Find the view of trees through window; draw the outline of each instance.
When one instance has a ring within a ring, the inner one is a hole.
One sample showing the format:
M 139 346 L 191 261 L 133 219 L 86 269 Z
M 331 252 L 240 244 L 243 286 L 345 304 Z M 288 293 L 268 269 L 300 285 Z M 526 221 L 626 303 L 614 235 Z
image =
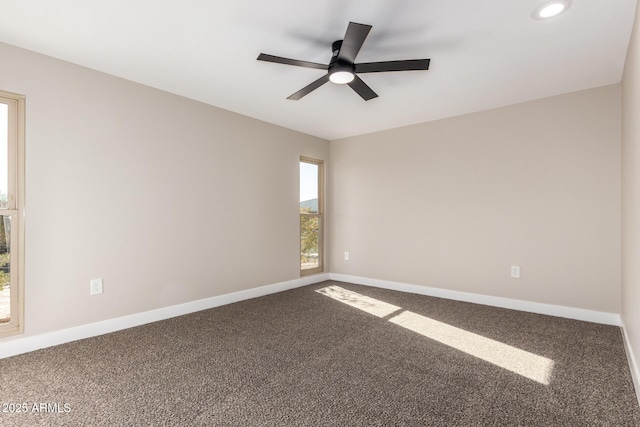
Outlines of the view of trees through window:
M 319 266 L 319 222 L 317 217 L 313 217 L 306 215 L 301 215 L 301 270 L 316 268 Z
M 10 322 L 10 252 L 10 216 L 0 215 L 0 323 L 6 323 Z M 7 104 L 0 103 L 0 209 L 7 209 L 8 205 L 8 147 L 9 131 L 8 127 L 9 121 L 9 110 Z
M 10 321 L 10 294 L 11 278 L 10 274 L 11 254 L 11 242 L 10 238 L 11 234 L 11 216 L 0 216 L 0 323 L 6 323 Z

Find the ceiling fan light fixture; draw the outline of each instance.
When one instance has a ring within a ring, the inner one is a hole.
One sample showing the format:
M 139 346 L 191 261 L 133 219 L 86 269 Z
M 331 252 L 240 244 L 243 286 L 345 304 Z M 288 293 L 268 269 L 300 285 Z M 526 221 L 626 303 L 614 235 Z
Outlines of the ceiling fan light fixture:
M 566 11 L 571 5 L 571 0 L 553 0 L 555 1 L 548 2 L 542 5 L 535 10 L 534 16 L 536 19 L 543 20 L 555 17 Z
M 349 83 L 355 79 L 355 75 L 352 71 L 348 70 L 336 70 L 331 72 L 329 76 L 330 81 L 336 84 L 345 84 Z

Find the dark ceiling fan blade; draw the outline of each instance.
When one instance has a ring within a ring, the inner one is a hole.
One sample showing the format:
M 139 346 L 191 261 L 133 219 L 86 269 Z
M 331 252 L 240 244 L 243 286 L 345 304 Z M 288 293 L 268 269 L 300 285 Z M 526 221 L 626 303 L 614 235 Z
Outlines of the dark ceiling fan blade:
M 351 22 L 349 24 L 338 55 L 338 60 L 353 64 L 357 55 L 361 48 L 368 34 L 372 27 L 368 25 Z
M 348 85 L 366 101 L 379 96 L 356 75 L 352 81 Z
M 285 58 L 267 54 L 262 53 L 258 56 L 257 60 L 276 63 L 296 66 L 310 68 L 326 70 L 328 69 L 328 65 L 325 65 L 313 62 L 297 60 Z
M 424 70 L 429 70 L 430 59 L 416 59 L 414 60 L 409 60 L 389 61 L 366 63 L 355 64 L 356 69 L 356 73 L 365 73 L 382 72 L 401 71 Z
M 327 74 L 313 82 L 297 92 L 289 96 L 287 99 L 294 100 L 298 100 L 305 96 L 311 92 L 329 81 L 329 75 Z

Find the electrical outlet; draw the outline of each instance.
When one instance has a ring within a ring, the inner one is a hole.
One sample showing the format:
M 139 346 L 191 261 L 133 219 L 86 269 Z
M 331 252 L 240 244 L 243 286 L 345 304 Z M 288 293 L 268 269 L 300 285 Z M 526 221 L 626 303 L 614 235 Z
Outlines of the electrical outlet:
M 344 260 L 349 261 L 350 257 L 350 255 L 348 251 L 345 251 L 344 254 Z
M 90 293 L 91 295 L 95 295 L 102 294 L 103 292 L 103 279 L 101 278 L 99 279 L 92 279 L 90 282 Z
M 511 266 L 511 278 L 514 278 L 519 279 L 520 277 L 520 266 Z

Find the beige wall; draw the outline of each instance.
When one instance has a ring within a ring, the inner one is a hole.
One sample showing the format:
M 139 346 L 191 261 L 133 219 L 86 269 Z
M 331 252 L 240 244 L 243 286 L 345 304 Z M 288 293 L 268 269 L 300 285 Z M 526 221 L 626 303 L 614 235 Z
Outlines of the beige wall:
M 622 276 L 622 317 L 632 350 L 636 358 L 640 357 L 640 28 L 640 7 L 636 14 L 635 24 L 627 57 L 622 84 L 622 103 L 623 107 L 622 126 Z M 640 382 L 640 377 L 635 379 Z M 638 394 L 640 399 L 640 388 Z
M 329 184 L 332 224 L 330 233 L 331 273 L 337 273 L 614 313 L 620 313 L 620 116 L 620 86 L 612 85 L 488 111 L 330 142 L 331 164 Z M 522 279 L 510 279 L 510 265 L 521 265 Z M 350 251 L 350 261 L 343 260 L 344 251 Z
M 615 85 L 444 120 L 329 142 L 0 43 L 0 89 L 27 95 L 26 336 L 298 278 L 298 156 L 303 155 L 328 161 L 329 256 L 325 271 L 616 313 L 620 311 L 620 87 Z M 105 280 L 105 295 L 89 297 L 89 279 L 101 277 Z M 625 304 L 626 323 L 638 322 L 637 304 Z M 629 97 L 636 80 L 626 79 L 625 98 L 637 106 L 637 96 Z M 521 265 L 522 279 L 509 279 L 509 265 Z M 638 300 L 638 286 L 627 285 L 624 291 Z M 343 251 L 351 252 L 351 261 L 343 261 Z
M 0 89 L 27 95 L 26 247 L 26 335 L 60 329 L 292 279 L 299 278 L 298 197 L 299 155 L 328 160 L 328 142 L 140 85 L 0 43 Z M 89 296 L 89 280 L 103 277 L 105 294 L 94 297 Z

